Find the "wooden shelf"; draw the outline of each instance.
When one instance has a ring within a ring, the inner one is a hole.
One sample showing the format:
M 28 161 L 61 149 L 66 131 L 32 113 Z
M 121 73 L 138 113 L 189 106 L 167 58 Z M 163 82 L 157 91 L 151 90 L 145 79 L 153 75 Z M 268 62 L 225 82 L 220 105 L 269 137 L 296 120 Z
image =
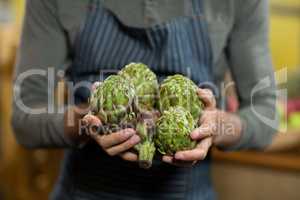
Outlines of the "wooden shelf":
M 239 164 L 252 165 L 256 166 L 272 168 L 272 169 L 287 170 L 295 170 L 300 172 L 300 153 L 267 153 L 250 151 L 240 152 L 222 152 L 217 150 L 213 150 L 213 154 L 212 152 L 214 162 L 215 161 L 219 161 L 230 162 Z
M 291 131 L 288 133 L 278 133 L 275 137 L 272 144 L 267 148 L 265 152 L 253 151 L 228 152 L 223 152 L 213 148 L 212 154 L 214 161 L 218 161 L 235 163 L 240 164 L 251 165 L 264 167 L 268 167 L 273 169 L 286 170 L 295 170 L 300 172 L 300 134 L 299 129 L 295 131 Z
M 300 151 L 300 130 L 291 130 L 286 133 L 278 133 L 274 138 L 272 144 L 265 150 L 268 152 L 291 152 Z
M 5 25 L 0 25 L 0 71 L 1 75 L 11 75 L 12 73 L 13 68 L 15 60 L 16 50 L 19 42 L 19 34 L 18 27 L 17 27 L 13 24 L 9 24 Z

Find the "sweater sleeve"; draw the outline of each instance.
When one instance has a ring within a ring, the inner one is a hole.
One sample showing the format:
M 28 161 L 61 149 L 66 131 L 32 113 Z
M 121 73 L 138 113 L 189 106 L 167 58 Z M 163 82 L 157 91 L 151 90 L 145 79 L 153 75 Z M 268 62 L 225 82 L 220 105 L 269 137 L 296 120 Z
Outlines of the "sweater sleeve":
M 14 86 L 13 90 L 14 98 L 13 104 L 12 123 L 17 140 L 20 144 L 28 148 L 49 147 L 65 147 L 71 144 L 64 136 L 64 116 L 63 112 L 58 112 L 58 108 L 55 107 L 54 96 L 54 89 L 58 81 L 57 71 L 64 70 L 64 64 L 67 62 L 68 48 L 66 36 L 60 23 L 57 16 L 56 2 L 45 0 L 28 0 L 26 3 L 26 8 L 22 31 L 20 47 L 19 47 L 14 76 Z
M 228 56 L 229 64 L 236 86 L 240 103 L 240 107 L 239 114 L 243 123 L 243 132 L 240 142 L 233 149 L 251 148 L 258 149 L 264 148 L 271 142 L 272 138 L 276 131 L 278 124 L 276 109 L 276 87 L 269 46 L 269 18 L 269 5 L 267 0 L 240 0 L 236 10 L 236 22 L 231 32 L 228 47 Z

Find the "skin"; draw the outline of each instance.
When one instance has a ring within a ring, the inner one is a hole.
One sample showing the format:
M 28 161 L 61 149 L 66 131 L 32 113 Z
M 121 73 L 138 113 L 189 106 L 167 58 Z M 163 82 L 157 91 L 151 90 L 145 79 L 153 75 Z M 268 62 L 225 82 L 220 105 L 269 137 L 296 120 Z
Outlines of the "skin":
M 191 166 L 200 161 L 205 159 L 210 148 L 210 147 L 215 146 L 223 148 L 229 147 L 236 144 L 239 140 L 241 136 L 242 130 L 242 124 L 240 119 L 237 115 L 222 111 L 216 108 L 216 101 L 213 94 L 210 90 L 206 89 L 201 89 L 199 88 L 197 92 L 199 98 L 201 98 L 205 105 L 205 108 L 199 121 L 199 127 L 194 130 L 190 135 L 192 139 L 198 142 L 196 148 L 192 150 L 184 151 L 177 152 L 174 156 L 163 156 L 162 160 L 167 163 L 178 166 Z M 230 127 L 230 129 L 225 129 L 222 127 Z M 230 132 L 227 131 L 230 130 Z
M 79 123 L 83 124 L 84 126 L 93 127 L 97 127 L 101 126 L 101 122 L 99 118 L 95 116 L 91 115 L 77 114 L 79 113 L 83 113 L 81 108 L 79 111 L 77 107 L 71 107 L 65 114 L 65 134 L 68 139 L 72 141 L 76 144 L 76 143 L 80 144 L 88 142 L 90 140 L 94 140 L 108 155 L 113 156 L 119 156 L 125 160 L 130 161 L 137 161 L 138 158 L 136 154 L 131 152 L 130 149 L 140 142 L 140 138 L 134 129 L 125 129 L 108 135 L 104 135 L 94 134 L 94 130 L 88 129 L 89 133 L 80 135 L 78 130 L 80 126 Z M 75 115 L 75 122 L 73 126 L 69 126 L 68 120 L 70 113 Z
M 194 130 L 191 134 L 192 139 L 198 142 L 197 147 L 193 150 L 177 152 L 174 156 L 163 156 L 161 160 L 172 165 L 186 167 L 191 166 L 205 158 L 209 150 L 213 145 L 218 147 L 225 148 L 236 144 L 240 140 L 242 129 L 242 124 L 240 119 L 237 115 L 219 110 L 216 107 L 216 101 L 212 92 L 207 89 L 201 89 L 199 88 L 197 92 L 199 98 L 201 98 L 205 105 L 205 108 L 199 121 L 199 127 Z M 100 126 L 101 122 L 98 117 L 92 115 L 74 114 L 77 122 L 72 126 L 67 126 L 68 113 L 79 112 L 74 108 L 70 108 L 65 114 L 65 135 L 71 140 L 76 141 L 85 142 L 91 139 L 95 141 L 109 156 L 118 156 L 127 161 L 135 162 L 138 158 L 137 154 L 134 153 L 130 150 L 141 141 L 139 137 L 134 129 L 126 129 L 107 135 L 92 134 L 93 131 L 89 131 L 88 136 L 84 135 L 74 134 L 79 132 L 78 128 L 81 119 L 81 123 L 89 127 Z M 224 129 L 224 127 L 230 127 L 230 129 Z
M 131 152 L 132 147 L 133 147 L 140 142 L 140 138 L 134 129 L 125 129 L 108 135 L 104 135 L 94 134 L 96 132 L 92 130 L 92 127 L 98 127 L 102 125 L 101 121 L 98 117 L 88 114 L 88 105 L 72 106 L 65 112 L 64 119 L 64 129 L 65 137 L 74 143 L 79 145 L 84 144 L 90 141 L 90 140 L 94 140 L 108 155 L 113 156 L 119 156 L 123 159 L 127 161 L 137 161 L 138 157 L 135 153 Z M 84 127 L 88 127 L 86 134 L 77 134 L 80 132 L 79 128 L 81 124 Z M 92 87 L 92 90 L 94 90 L 102 83 L 98 82 L 95 82 Z M 75 123 L 69 123 L 72 119 Z

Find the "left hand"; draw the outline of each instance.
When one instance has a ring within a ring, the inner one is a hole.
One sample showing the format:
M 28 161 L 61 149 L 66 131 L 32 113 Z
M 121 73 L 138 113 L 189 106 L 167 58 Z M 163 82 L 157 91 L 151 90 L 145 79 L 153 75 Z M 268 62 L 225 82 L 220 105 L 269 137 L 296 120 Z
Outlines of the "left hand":
M 167 163 L 172 164 L 176 166 L 193 166 L 196 162 L 204 159 L 213 143 L 213 137 L 217 131 L 217 117 L 218 111 L 216 108 L 216 102 L 215 98 L 213 94 L 210 90 L 206 89 L 201 89 L 199 88 L 197 92 L 198 95 L 201 99 L 205 105 L 205 108 L 199 120 L 201 126 L 195 129 L 191 134 L 191 138 L 197 141 L 198 143 L 195 149 L 183 151 L 176 152 L 175 156 L 163 156 L 162 160 Z
M 190 166 L 194 164 L 198 161 L 205 159 L 210 147 L 213 145 L 223 148 L 231 147 L 239 142 L 241 138 L 242 132 L 242 122 L 239 116 L 235 114 L 219 110 L 216 107 L 216 101 L 213 94 L 210 90 L 206 89 L 198 89 L 197 93 L 205 105 L 205 108 L 201 116 L 199 121 L 200 127 L 196 128 L 191 134 L 192 139 L 198 142 L 196 148 L 191 150 L 175 152 L 177 153 L 173 156 L 163 156 L 163 161 L 177 166 Z

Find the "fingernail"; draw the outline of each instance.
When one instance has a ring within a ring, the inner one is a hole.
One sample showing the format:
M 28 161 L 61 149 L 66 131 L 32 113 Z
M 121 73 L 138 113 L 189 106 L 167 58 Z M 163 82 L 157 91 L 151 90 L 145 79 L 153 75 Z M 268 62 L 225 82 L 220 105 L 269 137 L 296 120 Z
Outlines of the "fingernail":
M 100 84 L 100 82 L 95 82 L 92 86 L 92 91 L 94 91 Z
M 131 140 L 132 140 L 132 143 L 136 143 L 140 142 L 140 137 L 138 135 L 134 135 Z
M 127 128 L 126 130 L 132 133 L 135 133 L 135 130 L 131 128 Z
M 181 153 L 176 153 L 175 155 L 175 159 L 182 160 L 184 157 L 185 156 Z
M 128 137 L 133 135 L 134 134 L 133 131 L 127 130 L 125 130 L 123 134 L 126 136 L 128 136 Z
M 193 131 L 191 134 L 191 138 L 193 139 L 197 139 L 199 136 L 199 132 L 197 131 Z
M 161 159 L 165 162 L 171 163 L 172 162 L 172 158 L 171 157 L 167 157 L 165 156 Z

